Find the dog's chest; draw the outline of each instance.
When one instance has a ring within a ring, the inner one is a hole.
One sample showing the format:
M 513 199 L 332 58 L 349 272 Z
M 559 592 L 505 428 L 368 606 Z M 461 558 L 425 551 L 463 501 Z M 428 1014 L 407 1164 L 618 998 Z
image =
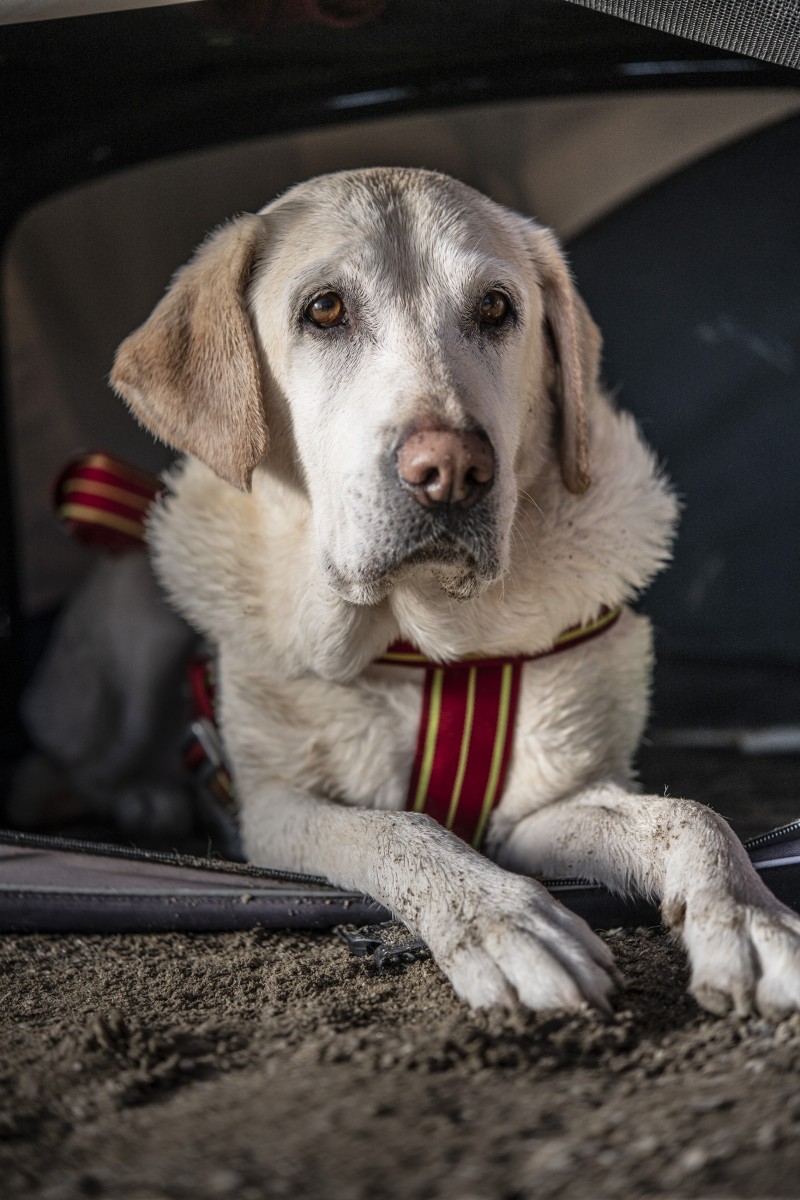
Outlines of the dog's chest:
M 250 675 L 243 690 L 240 672 L 235 685 L 227 688 L 223 661 L 221 675 L 221 713 L 224 738 L 236 773 L 253 757 L 251 747 L 258 746 L 255 782 L 279 781 L 321 797 L 364 807 L 399 810 L 405 806 L 418 732 L 423 681 L 418 672 L 375 667 L 350 682 L 340 683 L 308 675 L 295 680 L 260 679 Z
M 473 821 L 473 833 L 492 837 L 492 830 L 568 793 L 594 774 L 624 776 L 641 727 L 647 678 L 647 623 L 627 612 L 615 628 L 589 644 L 551 658 L 524 664 L 520 671 L 518 700 L 505 743 L 496 736 L 500 709 L 472 697 L 472 731 L 466 728 L 464 705 L 439 709 L 439 723 L 449 723 L 451 773 L 439 778 L 435 805 L 427 800 L 418 807 L 472 840 L 458 823 L 459 802 L 477 789 L 479 803 L 465 819 Z M 347 684 L 307 677 L 291 681 L 252 683 L 248 691 L 257 707 L 227 712 L 225 733 L 236 758 L 236 745 L 257 742 L 270 776 L 317 795 L 349 804 L 392 810 L 414 808 L 419 795 L 419 772 L 433 723 L 424 669 L 376 664 Z M 495 794 L 486 785 L 506 750 L 505 776 Z M 483 758 L 469 754 L 470 732 L 490 747 Z M 257 710 L 258 729 L 250 724 Z M 426 750 L 434 752 L 431 736 Z

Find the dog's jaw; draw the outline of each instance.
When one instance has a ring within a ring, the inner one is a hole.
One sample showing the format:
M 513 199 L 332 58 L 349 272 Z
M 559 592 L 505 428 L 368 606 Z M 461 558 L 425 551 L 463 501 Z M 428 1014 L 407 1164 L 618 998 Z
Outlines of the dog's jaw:
M 388 487 L 376 489 L 382 501 L 367 513 L 345 503 L 337 520 L 332 520 L 329 506 L 317 505 L 320 518 L 315 524 L 316 554 L 328 586 L 342 599 L 357 605 L 375 605 L 385 600 L 399 583 L 418 585 L 428 592 L 431 579 L 449 598 L 463 600 L 475 599 L 506 575 L 510 564 L 510 533 L 515 514 L 515 504 L 508 502 L 507 489 L 498 488 L 473 508 L 432 510 L 422 506 L 405 492 Z
M 430 578 L 447 597 L 461 601 L 477 598 L 504 576 L 508 569 L 506 561 L 508 538 L 475 539 L 473 546 L 461 539 L 441 537 L 396 544 L 385 549 L 379 546 L 371 560 L 353 569 L 339 566 L 331 554 L 325 549 L 320 550 L 319 559 L 323 575 L 331 590 L 340 598 L 351 604 L 362 606 L 374 606 L 384 601 L 399 583 L 425 585 Z
M 503 576 L 502 570 L 479 570 L 475 562 L 455 561 L 449 566 L 438 555 L 435 561 L 430 559 L 405 562 L 373 579 L 353 578 L 341 572 L 329 558 L 322 558 L 323 574 L 331 591 L 339 598 L 350 604 L 362 607 L 374 607 L 386 600 L 398 584 L 431 578 L 442 592 L 451 599 L 462 601 L 476 599 Z

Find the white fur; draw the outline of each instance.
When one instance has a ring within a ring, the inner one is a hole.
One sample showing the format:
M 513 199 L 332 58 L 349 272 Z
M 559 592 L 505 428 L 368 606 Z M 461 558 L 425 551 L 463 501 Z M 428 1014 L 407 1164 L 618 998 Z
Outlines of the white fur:
M 260 360 L 272 449 L 254 473 L 250 493 L 239 492 L 192 457 L 169 479 L 172 494 L 153 515 L 150 532 L 156 570 L 177 608 L 218 647 L 222 731 L 239 793 L 245 849 L 256 863 L 315 872 L 378 897 L 424 938 L 459 994 L 473 1005 L 520 1002 L 535 1009 L 605 1003 L 612 986 L 611 955 L 586 924 L 559 905 L 530 875 L 589 875 L 622 892 L 632 886 L 660 897 L 665 920 L 682 933 L 692 961 L 692 991 L 708 1009 L 778 1014 L 800 1007 L 800 920 L 766 891 L 724 820 L 694 802 L 638 795 L 631 790 L 631 760 L 646 717 L 651 660 L 650 625 L 627 608 L 615 627 L 593 641 L 525 666 L 507 788 L 489 826 L 485 858 L 427 818 L 403 810 L 419 720 L 422 673 L 373 663 L 398 636 L 438 659 L 544 650 L 565 629 L 633 598 L 668 560 L 676 503 L 629 415 L 617 412 L 593 378 L 584 379 L 592 483 L 582 496 L 566 489 L 557 460 L 550 395 L 555 381 L 541 324 L 562 270 L 551 235 L 455 182 L 422 172 L 376 171 L 319 179 L 293 190 L 261 214 L 264 244 L 246 296 Z M 390 558 L 402 535 L 385 469 L 398 435 L 414 421 L 487 430 L 495 449 L 493 567 L 482 572 L 465 564 L 414 565 Z M 361 324 L 341 338 L 307 330 L 302 321 L 303 299 L 330 288 L 357 298 Z M 499 284 L 513 297 L 520 321 L 495 345 L 464 329 L 474 295 Z M 576 363 L 594 334 L 561 283 Z

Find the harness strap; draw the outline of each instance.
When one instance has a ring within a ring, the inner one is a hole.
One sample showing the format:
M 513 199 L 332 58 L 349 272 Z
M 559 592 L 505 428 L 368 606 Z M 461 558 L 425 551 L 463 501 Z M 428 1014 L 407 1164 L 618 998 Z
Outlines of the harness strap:
M 232 780 L 226 761 L 223 744 L 216 723 L 216 685 L 211 658 L 199 657 L 191 661 L 188 670 L 188 684 L 191 713 L 191 720 L 182 745 L 182 759 L 184 768 L 198 786 L 203 787 L 229 816 L 236 816 L 237 802 Z
M 146 518 L 153 503 L 164 490 L 159 480 L 106 453 L 93 452 L 74 459 L 68 463 L 55 481 L 53 492 L 54 504 L 58 518 L 75 538 L 87 544 L 100 546 L 110 551 L 121 551 L 140 547 L 144 544 Z
M 548 649 L 534 654 L 488 658 L 470 657 L 442 664 L 426 658 L 416 647 L 406 642 L 394 642 L 377 663 L 425 668 L 425 677 L 420 722 L 406 805 L 407 810 L 424 812 L 477 848 L 482 846 L 489 818 L 502 796 L 512 748 L 523 663 L 554 655 L 599 636 L 619 619 L 621 608 L 603 608 L 594 622 L 565 630 Z

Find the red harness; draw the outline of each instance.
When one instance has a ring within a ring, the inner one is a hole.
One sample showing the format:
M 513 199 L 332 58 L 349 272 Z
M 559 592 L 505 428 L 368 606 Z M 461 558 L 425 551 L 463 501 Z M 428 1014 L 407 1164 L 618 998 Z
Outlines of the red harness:
M 534 654 L 491 658 L 469 657 L 444 664 L 427 659 L 411 643 L 395 641 L 375 663 L 382 665 L 424 668 L 425 674 L 420 722 L 406 805 L 407 810 L 426 813 L 475 847 L 482 845 L 490 815 L 502 797 L 511 752 L 523 664 L 559 653 L 597 637 L 616 624 L 622 608 L 602 608 L 594 622 L 565 630 L 548 649 Z M 55 499 L 58 515 L 74 536 L 107 548 L 122 549 L 144 544 L 146 512 L 163 489 L 158 481 L 108 455 L 96 453 L 72 461 L 57 480 Z M 184 751 L 184 766 L 228 810 L 236 804 L 214 717 L 214 684 L 206 661 L 191 666 L 189 684 L 193 716 Z
M 425 812 L 476 848 L 482 845 L 489 817 L 502 796 L 511 753 L 523 664 L 556 654 L 601 635 L 618 620 L 621 610 L 603 608 L 595 622 L 565 631 L 548 650 L 529 655 L 485 658 L 471 657 L 442 664 L 426 659 L 411 643 L 394 642 L 376 663 L 425 668 L 425 678 L 420 722 L 406 805 L 407 810 Z

